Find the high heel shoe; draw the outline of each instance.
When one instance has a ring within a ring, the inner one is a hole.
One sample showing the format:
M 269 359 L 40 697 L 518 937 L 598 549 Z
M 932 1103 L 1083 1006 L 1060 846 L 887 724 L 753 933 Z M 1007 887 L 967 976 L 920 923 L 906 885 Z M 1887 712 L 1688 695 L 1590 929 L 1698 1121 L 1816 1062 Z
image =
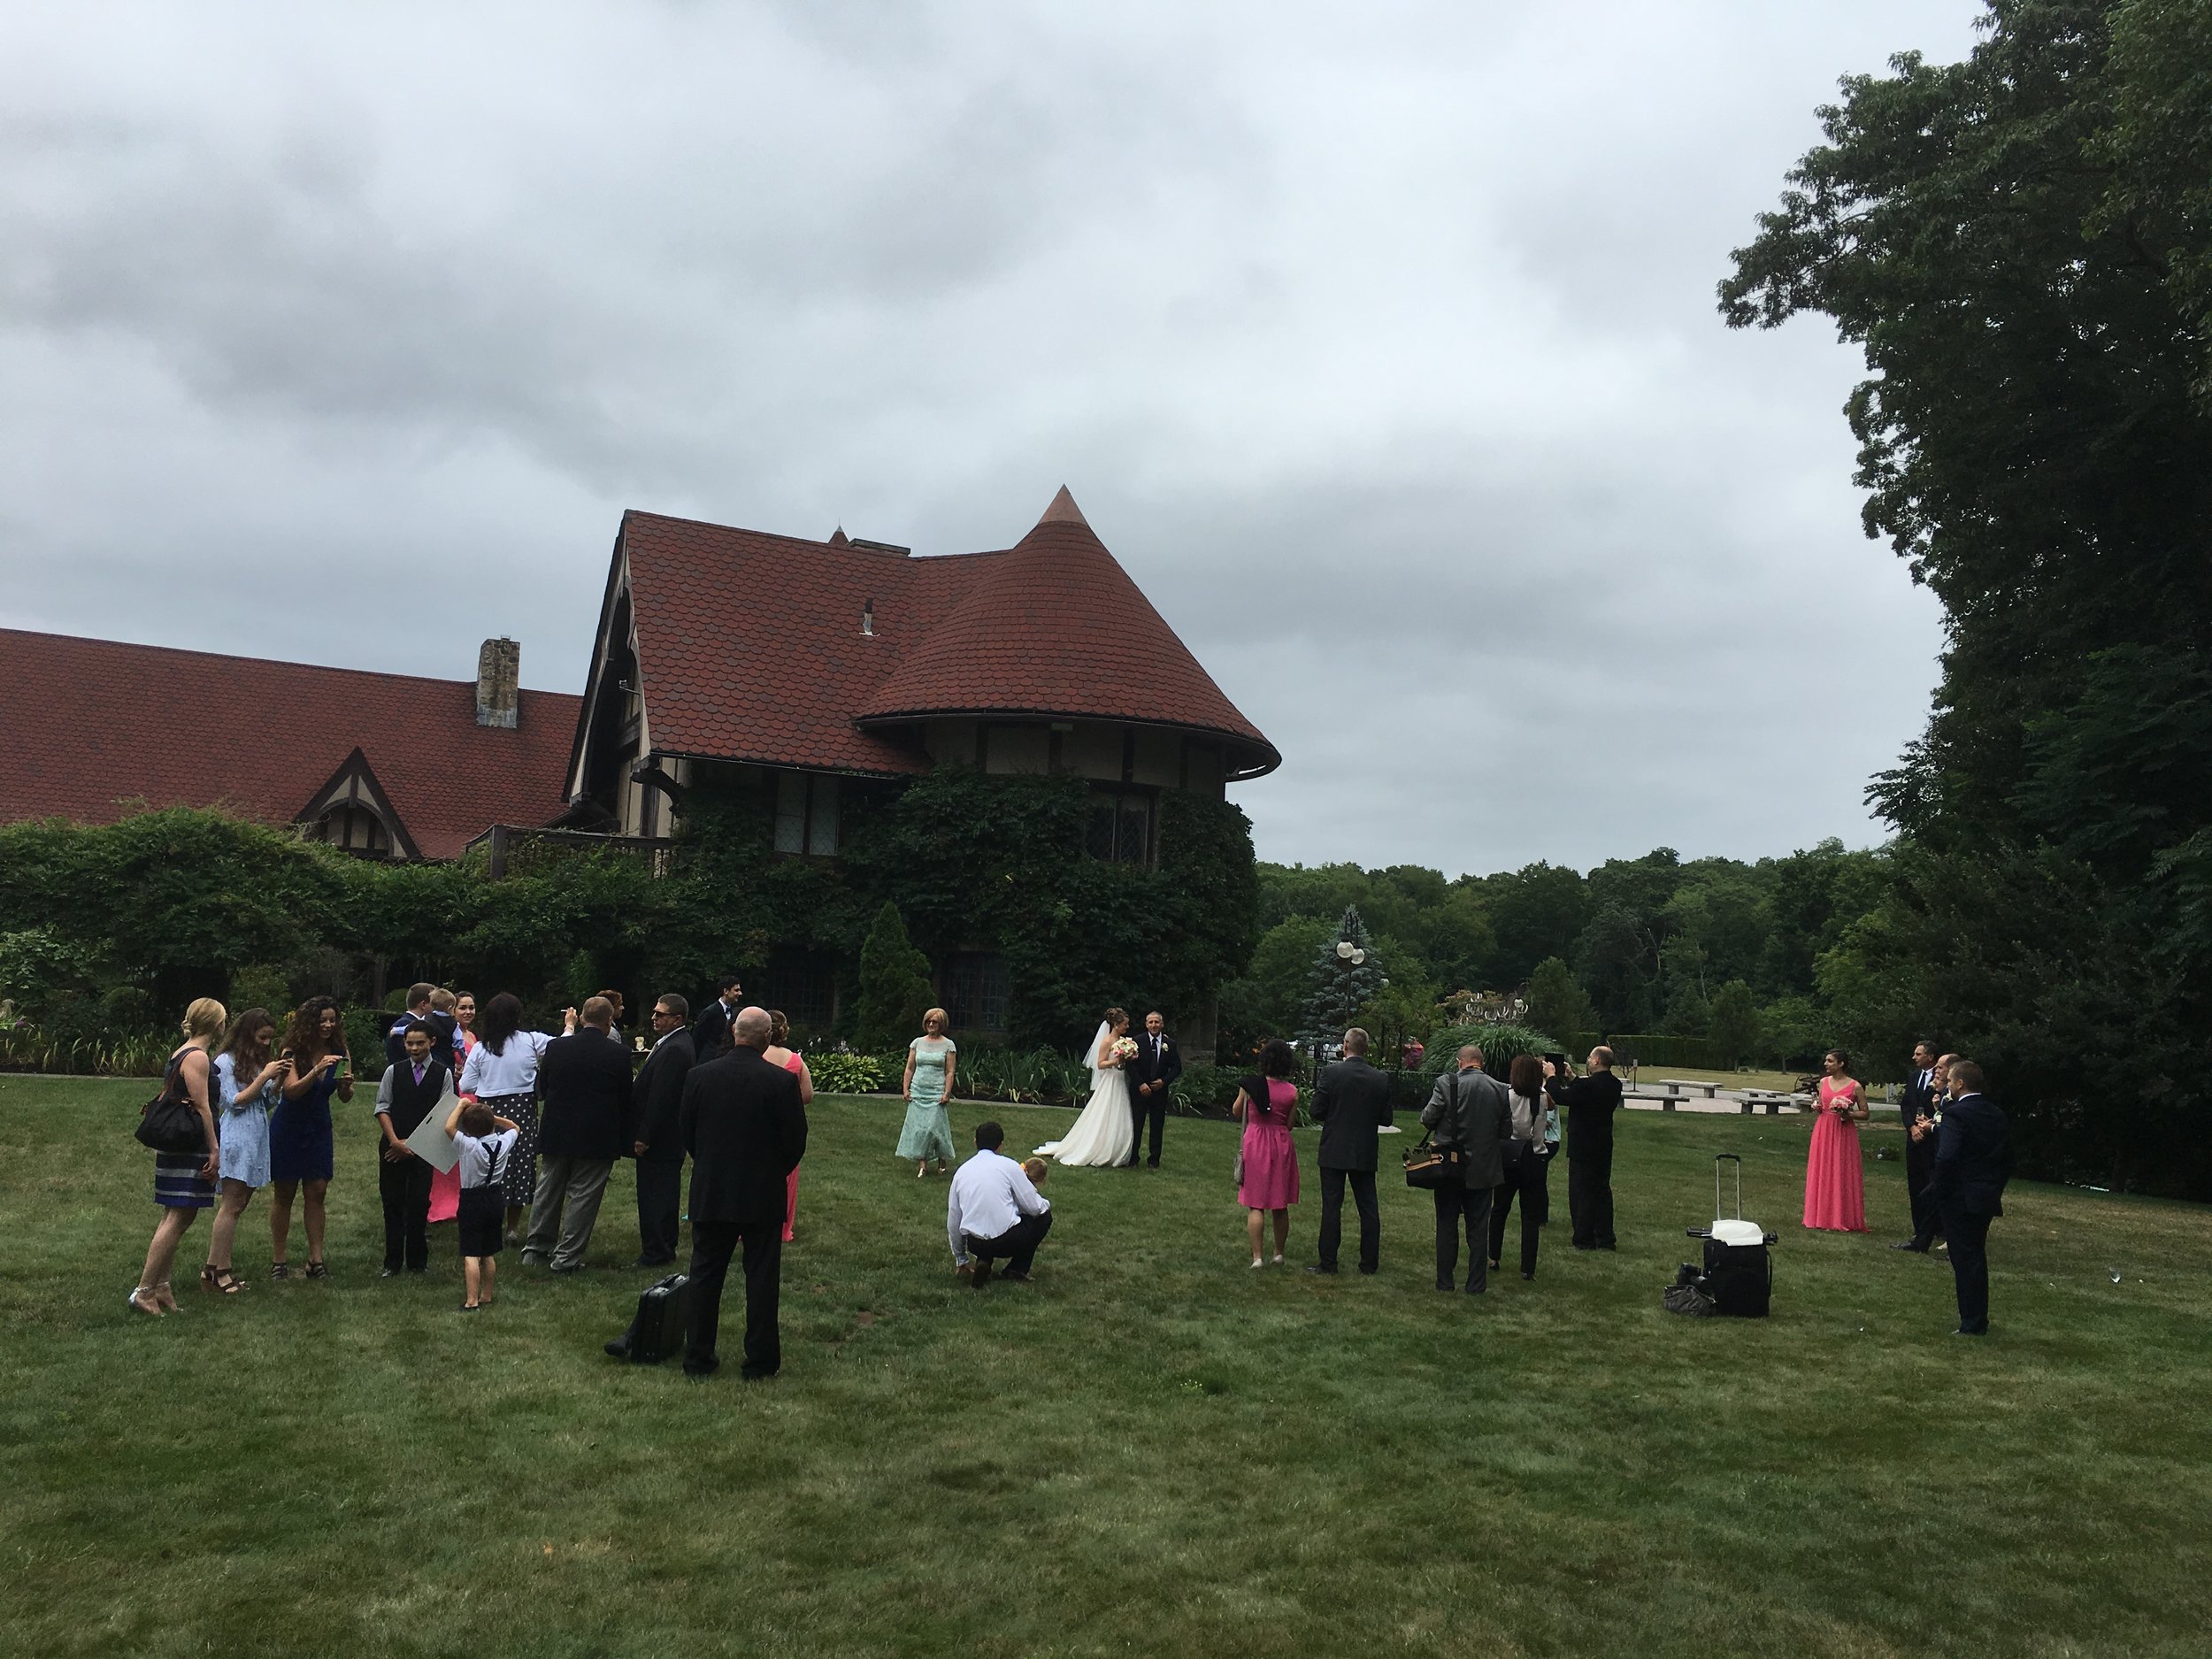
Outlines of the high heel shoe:
M 165 1314 L 180 1311 L 179 1305 L 174 1296 L 173 1288 L 169 1281 L 165 1280 L 152 1288 L 157 1306 Z

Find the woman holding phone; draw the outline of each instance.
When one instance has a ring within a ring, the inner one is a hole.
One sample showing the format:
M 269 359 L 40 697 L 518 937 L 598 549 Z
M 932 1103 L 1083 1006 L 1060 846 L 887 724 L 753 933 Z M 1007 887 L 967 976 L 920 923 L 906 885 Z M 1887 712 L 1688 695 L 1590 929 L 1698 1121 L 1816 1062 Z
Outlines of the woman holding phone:
M 304 1276 L 319 1279 L 329 1276 L 324 1256 L 326 1190 L 334 1170 L 334 1133 L 330 1102 L 334 1095 L 349 1103 L 354 1092 L 340 1010 L 332 997 L 311 998 L 295 1013 L 285 1041 L 286 1075 L 280 1089 L 282 1099 L 270 1122 L 270 1171 L 273 1187 L 271 1211 L 273 1248 L 271 1278 L 288 1279 L 288 1245 L 294 1195 L 304 1187 L 304 1220 L 309 1256 Z

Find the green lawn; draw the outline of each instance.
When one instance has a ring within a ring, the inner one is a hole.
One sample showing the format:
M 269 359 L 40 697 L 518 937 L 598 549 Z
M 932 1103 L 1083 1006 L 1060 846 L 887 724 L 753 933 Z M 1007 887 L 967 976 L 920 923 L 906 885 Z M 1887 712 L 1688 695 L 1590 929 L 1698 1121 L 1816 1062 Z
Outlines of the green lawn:
M 2202 1210 L 2028 1186 L 1994 1231 L 1994 1335 L 1956 1341 L 1946 1264 L 1885 1249 L 1904 1227 L 1900 1164 L 1869 1161 L 1870 1238 L 1808 1238 L 1797 1226 L 1805 1120 L 1637 1114 L 1621 1123 L 1619 1255 L 1566 1250 L 1563 1180 L 1536 1284 L 1511 1276 L 1484 1302 L 1433 1292 L 1427 1198 L 1387 1184 L 1381 1277 L 1249 1271 L 1227 1176 L 1229 1125 L 1171 1121 L 1164 1171 L 1056 1171 L 1057 1223 L 1032 1285 L 956 1288 L 944 1252 L 942 1185 L 895 1161 L 895 1102 L 819 1101 L 785 1281 L 785 1371 L 767 1386 L 617 1365 L 602 1356 L 641 1285 L 627 1170 L 611 1192 L 588 1275 L 558 1282 L 510 1264 L 493 1311 L 461 1317 L 450 1228 L 436 1229 L 427 1280 L 377 1282 L 380 1238 L 365 1103 L 342 1138 L 328 1283 L 268 1284 L 260 1203 L 240 1233 L 251 1290 L 227 1303 L 192 1288 L 206 1224 L 188 1234 L 178 1276 L 185 1313 L 156 1324 L 124 1307 L 153 1220 L 148 1158 L 127 1138 L 145 1084 L 0 1078 L 1 1653 L 31 1655 L 1881 1655 L 2205 1654 L 2212 1612 L 2203 1545 L 2212 1534 L 2212 1230 Z M 1777 1316 L 1765 1324 L 1671 1318 L 1658 1299 L 1705 1210 L 1715 1149 L 1745 1155 L 1748 1209 L 1780 1233 Z M 1018 1148 L 1048 1138 L 1069 1114 L 1008 1110 Z M 1292 1252 L 1309 1260 L 1317 1209 L 1310 1186 Z

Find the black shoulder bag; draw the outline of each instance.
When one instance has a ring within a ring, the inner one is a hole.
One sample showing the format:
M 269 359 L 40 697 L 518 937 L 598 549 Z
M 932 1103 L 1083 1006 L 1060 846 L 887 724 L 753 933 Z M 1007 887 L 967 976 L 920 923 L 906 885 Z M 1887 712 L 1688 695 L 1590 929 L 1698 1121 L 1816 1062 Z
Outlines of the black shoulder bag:
M 205 1138 L 198 1113 L 187 1099 L 172 1098 L 172 1090 L 180 1080 L 182 1056 L 179 1056 L 165 1076 L 160 1092 L 142 1110 L 142 1118 L 134 1138 L 157 1153 L 175 1156 L 204 1152 Z
M 1432 1190 L 1463 1183 L 1463 1151 L 1456 1145 L 1435 1146 L 1432 1129 L 1420 1142 L 1404 1155 L 1405 1178 L 1409 1187 Z M 1457 1138 L 1459 1117 L 1458 1074 L 1455 1071 L 1449 1082 L 1449 1105 L 1454 1140 Z

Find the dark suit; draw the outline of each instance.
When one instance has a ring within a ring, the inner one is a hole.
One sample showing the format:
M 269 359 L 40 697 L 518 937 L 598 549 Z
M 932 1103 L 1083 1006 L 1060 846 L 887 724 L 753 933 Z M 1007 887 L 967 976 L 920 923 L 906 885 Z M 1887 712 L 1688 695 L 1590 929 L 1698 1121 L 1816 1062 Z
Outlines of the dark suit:
M 1985 1245 L 1990 1219 L 2002 1214 L 2001 1195 L 2013 1167 L 2008 1121 L 2000 1109 L 1978 1092 L 1950 1102 L 1944 1108 L 1927 1194 L 1939 1211 L 1955 1277 L 1961 1331 L 1977 1335 L 1987 1333 L 1989 1300 Z
M 1150 1125 L 1150 1148 L 1148 1162 L 1153 1167 L 1159 1166 L 1164 1120 L 1171 1097 L 1169 1086 L 1181 1075 L 1183 1068 L 1175 1040 L 1163 1033 L 1157 1039 L 1142 1031 L 1133 1035 L 1139 1052 L 1124 1064 L 1125 1076 L 1130 1091 L 1133 1117 L 1133 1140 L 1129 1164 L 1135 1164 L 1148 1119 Z M 1142 1085 L 1156 1081 L 1162 1086 L 1148 1095 L 1142 1093 Z
M 727 1052 L 733 1045 L 732 1021 L 734 1013 L 718 998 L 710 1002 L 695 1021 L 691 1028 L 695 1062 L 703 1062 Z
M 629 1054 L 617 1040 L 588 1025 L 549 1043 L 539 1065 L 538 1084 L 542 1101 L 539 1126 L 540 1173 L 533 1200 L 524 1258 L 549 1259 L 557 1271 L 580 1267 L 613 1163 L 628 1152 L 633 1081 Z
M 1926 1188 L 1935 1157 L 1935 1137 L 1932 1134 L 1915 1140 L 1910 1133 L 1916 1122 L 1932 1116 L 1934 1097 L 1930 1071 L 1914 1071 L 1906 1082 L 1901 1095 L 1900 1114 L 1908 1135 L 1903 1153 L 1909 1205 L 1914 1225 L 1913 1247 L 1923 1251 L 1929 1250 L 1935 1234 L 1940 1231 L 1935 1204 L 1927 1198 Z
M 1360 1217 L 1360 1271 L 1372 1275 L 1379 1268 L 1380 1224 L 1375 1175 L 1378 1164 L 1378 1131 L 1392 1123 L 1389 1079 L 1363 1057 L 1349 1057 L 1325 1068 L 1316 1081 L 1311 1113 L 1323 1127 L 1317 1156 L 1324 1196 L 1317 1246 L 1318 1263 L 1325 1271 L 1335 1271 L 1340 1240 L 1343 1192 L 1349 1182 Z
M 1611 1071 L 1599 1071 L 1577 1079 L 1552 1078 L 1546 1082 L 1548 1099 L 1566 1110 L 1565 1143 L 1569 1166 L 1569 1197 L 1573 1243 L 1578 1249 L 1617 1248 L 1610 1176 L 1613 1151 L 1614 1116 L 1621 1107 L 1623 1087 Z
M 786 1207 L 786 1178 L 803 1156 L 808 1129 L 796 1075 L 767 1063 L 757 1049 L 741 1047 L 718 1058 L 694 1065 L 684 1085 L 679 1113 L 682 1143 L 694 1160 L 689 1206 L 692 1227 L 690 1322 L 685 1362 L 686 1371 L 704 1375 L 716 1368 L 720 1298 L 730 1260 L 742 1243 L 747 1312 L 742 1375 L 751 1378 L 774 1375 L 781 1363 L 778 1323 L 781 1235 Z
M 1462 1183 L 1434 1189 L 1438 1288 L 1454 1288 L 1461 1227 L 1463 1222 L 1471 1258 L 1466 1289 L 1471 1294 L 1486 1292 L 1489 1217 L 1494 1192 L 1503 1179 L 1505 1148 L 1512 1136 L 1511 1099 L 1504 1085 L 1478 1068 L 1440 1076 L 1421 1117 L 1436 1145 L 1458 1149 L 1462 1159 Z
M 631 1141 L 647 1147 L 636 1162 L 636 1193 L 641 1258 L 655 1264 L 674 1262 L 677 1249 L 684 1155 L 679 1114 L 684 1084 L 695 1064 L 693 1033 L 680 1026 L 656 1044 L 634 1081 Z

